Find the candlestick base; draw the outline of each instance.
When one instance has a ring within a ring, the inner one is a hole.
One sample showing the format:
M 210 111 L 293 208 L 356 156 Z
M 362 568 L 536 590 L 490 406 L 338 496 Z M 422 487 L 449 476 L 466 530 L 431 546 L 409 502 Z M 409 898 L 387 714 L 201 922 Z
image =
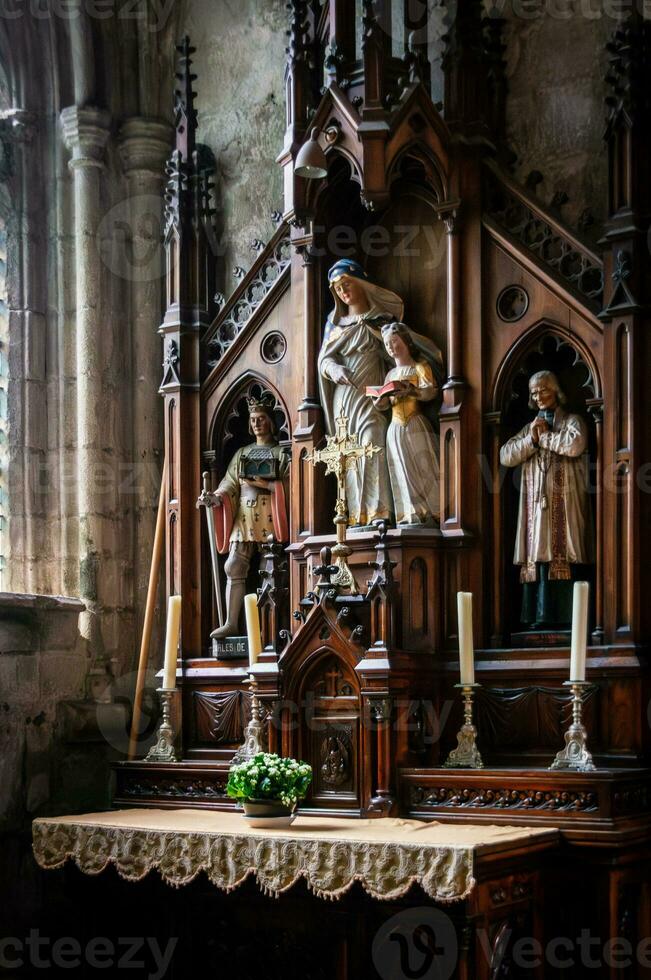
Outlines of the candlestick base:
M 263 727 L 260 715 L 260 704 L 257 694 L 257 680 L 252 676 L 250 681 L 251 695 L 251 718 L 245 729 L 243 743 L 233 756 L 232 765 L 237 765 L 250 759 L 260 753 L 265 751 L 265 743 Z
M 348 558 L 352 551 L 347 545 L 335 545 L 332 551 L 332 555 L 334 562 L 338 569 L 331 581 L 333 586 L 338 586 L 342 592 L 347 592 L 353 595 L 357 594 L 357 589 L 355 580 L 351 570 L 348 564 Z
M 171 722 L 171 700 L 176 690 L 161 688 L 158 691 L 162 705 L 163 718 L 157 734 L 157 739 L 145 758 L 144 762 L 178 762 L 174 746 L 174 740 L 175 734 Z
M 454 686 L 461 689 L 464 701 L 464 723 L 457 735 L 457 747 L 451 751 L 443 765 L 447 768 L 461 768 L 480 769 L 484 767 L 482 759 L 476 743 L 477 731 L 473 723 L 473 707 L 474 689 L 478 688 L 480 684 L 474 683 L 472 685 L 460 684 Z
M 353 574 L 348 564 L 348 559 L 353 552 L 346 542 L 346 537 L 348 513 L 345 501 L 338 499 L 336 506 L 336 514 L 334 521 L 337 533 L 337 542 L 332 550 L 332 559 L 338 570 L 331 580 L 332 585 L 337 586 L 341 592 L 347 592 L 353 595 L 357 594 L 357 588 Z
M 565 748 L 557 753 L 555 760 L 550 766 L 550 770 L 563 769 L 578 771 L 592 771 L 596 769 L 591 754 L 587 748 L 587 731 L 582 722 L 583 690 L 589 686 L 586 681 L 566 681 L 563 685 L 571 687 L 573 695 L 573 722 L 565 734 Z

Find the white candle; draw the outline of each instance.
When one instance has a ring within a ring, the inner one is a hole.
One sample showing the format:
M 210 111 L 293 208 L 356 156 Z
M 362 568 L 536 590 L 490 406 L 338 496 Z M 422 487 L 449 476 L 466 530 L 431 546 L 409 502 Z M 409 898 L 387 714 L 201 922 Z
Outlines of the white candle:
M 458 618 L 458 628 L 460 671 L 460 680 L 462 685 L 471 685 L 475 683 L 474 664 L 473 623 L 472 606 L 473 594 L 468 592 L 457 592 Z
M 176 687 L 176 671 L 181 618 L 181 595 L 169 596 L 168 608 L 163 680 L 163 689 L 171 690 Z
M 572 633 L 571 640 L 570 681 L 585 681 L 586 671 L 586 654 L 588 614 L 589 582 L 575 582 L 573 594 Z
M 247 594 L 244 600 L 248 641 L 249 663 L 250 667 L 257 663 L 262 647 L 260 623 L 257 602 L 257 594 Z

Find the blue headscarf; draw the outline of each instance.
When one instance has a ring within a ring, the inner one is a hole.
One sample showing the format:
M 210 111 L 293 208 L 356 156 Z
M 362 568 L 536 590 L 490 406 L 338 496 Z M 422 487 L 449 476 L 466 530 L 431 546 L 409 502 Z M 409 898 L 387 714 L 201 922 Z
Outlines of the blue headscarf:
M 345 314 L 346 308 L 335 292 L 335 283 L 346 275 L 360 281 L 368 298 L 371 308 L 390 319 L 401 320 L 403 316 L 404 308 L 401 298 L 394 292 L 371 282 L 367 274 L 359 262 L 348 258 L 338 259 L 328 272 L 328 280 L 331 293 L 335 302 L 335 307 L 328 319 L 329 324 L 337 324 L 340 317 Z M 328 328 L 325 336 L 329 335 Z
M 368 276 L 362 267 L 360 263 L 355 260 L 347 258 L 344 258 L 337 261 L 330 269 L 328 273 L 328 281 L 331 284 L 346 275 L 366 281 L 368 281 Z

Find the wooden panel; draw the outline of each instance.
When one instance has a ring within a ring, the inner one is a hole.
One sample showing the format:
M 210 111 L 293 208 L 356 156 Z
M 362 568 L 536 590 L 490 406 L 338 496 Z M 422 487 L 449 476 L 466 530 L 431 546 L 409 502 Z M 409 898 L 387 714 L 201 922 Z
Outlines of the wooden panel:
M 190 714 L 192 729 L 191 737 L 193 746 L 200 747 L 219 745 L 237 747 L 242 744 L 245 727 L 250 717 L 250 693 L 241 690 L 223 691 L 204 691 L 194 689 L 192 693 L 192 706 Z
M 427 566 L 423 558 L 418 557 L 410 563 L 408 575 L 408 614 L 407 633 L 405 639 L 406 645 L 411 645 L 412 639 L 415 635 L 427 633 L 429 628 L 428 617 L 428 608 L 430 597 L 428 586 Z
M 631 623 L 629 582 L 630 570 L 630 543 L 628 534 L 630 523 L 630 516 L 631 474 L 628 460 L 622 460 L 617 464 L 615 484 L 616 502 L 616 525 L 619 530 L 615 543 L 616 549 L 616 628 L 618 633 L 629 632 Z
M 431 338 L 443 353 L 446 362 L 447 342 L 446 319 L 447 293 L 446 270 L 447 243 L 445 227 L 433 209 L 433 200 L 428 201 L 422 188 L 411 188 L 407 186 L 399 194 L 398 198 L 375 223 L 372 227 L 364 229 L 360 235 L 360 244 L 366 244 L 367 270 L 371 279 L 398 293 L 405 301 L 405 322 L 414 330 Z
M 617 364 L 618 386 L 617 425 L 618 452 L 630 451 L 630 336 L 627 324 L 621 324 L 617 330 Z
M 306 760 L 313 766 L 314 776 L 309 800 L 314 804 L 333 805 L 359 805 L 358 779 L 359 749 L 359 718 L 355 715 L 333 714 L 315 716 L 310 726 L 309 749 Z
M 505 750 L 548 749 L 552 756 L 562 746 L 564 733 L 570 726 L 572 719 L 571 695 L 566 688 L 537 687 L 509 688 L 483 687 L 479 689 L 476 703 L 477 725 L 481 735 L 482 749 L 491 754 Z M 591 744 L 599 743 L 600 737 L 597 722 L 599 715 L 599 687 L 593 686 L 586 691 L 584 702 L 584 723 L 590 733 Z
M 443 453 L 441 464 L 442 490 L 442 527 L 451 524 L 456 524 L 458 517 L 458 496 L 457 473 L 458 469 L 457 442 L 455 431 L 451 428 L 446 427 L 442 432 Z
M 325 650 L 308 671 L 301 687 L 298 702 L 300 725 L 298 733 L 298 755 L 312 766 L 314 775 L 307 804 L 340 808 L 361 806 L 360 787 L 360 723 L 361 713 L 358 682 L 348 667 L 335 653 Z M 331 639 L 331 628 L 325 622 L 318 637 L 323 643 Z

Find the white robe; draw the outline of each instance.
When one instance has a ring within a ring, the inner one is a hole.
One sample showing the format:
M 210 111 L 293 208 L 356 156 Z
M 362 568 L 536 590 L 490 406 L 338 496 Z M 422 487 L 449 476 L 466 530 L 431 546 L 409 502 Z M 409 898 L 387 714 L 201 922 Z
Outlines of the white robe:
M 534 443 L 528 425 L 501 447 L 500 460 L 505 467 L 522 466 L 518 522 L 513 563 L 522 566 L 521 581 L 536 581 L 535 563 L 550 563 L 550 579 L 566 579 L 570 577 L 569 564 L 589 564 L 594 560 L 590 502 L 588 492 L 587 429 L 582 417 L 556 408 L 553 430 L 541 434 L 538 446 Z
M 438 437 L 417 401 L 418 396 L 390 397 L 393 408 L 392 417 L 387 434 L 387 457 L 397 523 L 425 523 L 434 519 L 438 521 L 440 509 L 439 482 Z M 415 386 L 422 401 L 430 401 L 436 396 L 437 388 L 430 365 L 425 362 L 420 362 L 411 366 L 395 367 L 386 374 L 385 382 L 410 380 Z
M 392 504 L 385 450 L 387 417 L 375 407 L 371 398 L 365 395 L 365 386 L 381 386 L 385 377 L 387 356 L 381 338 L 380 327 L 388 318 L 373 311 L 360 316 L 342 318 L 336 326 L 330 320 L 318 361 L 322 402 L 328 433 L 334 435 L 336 418 L 343 413 L 348 419 L 349 433 L 357 435 L 361 445 L 375 445 L 383 451 L 369 458 L 361 459 L 346 474 L 346 497 L 350 525 L 366 525 L 377 519 L 389 519 L 392 513 Z M 350 372 L 355 386 L 333 383 L 331 372 L 334 365 L 344 365 Z

